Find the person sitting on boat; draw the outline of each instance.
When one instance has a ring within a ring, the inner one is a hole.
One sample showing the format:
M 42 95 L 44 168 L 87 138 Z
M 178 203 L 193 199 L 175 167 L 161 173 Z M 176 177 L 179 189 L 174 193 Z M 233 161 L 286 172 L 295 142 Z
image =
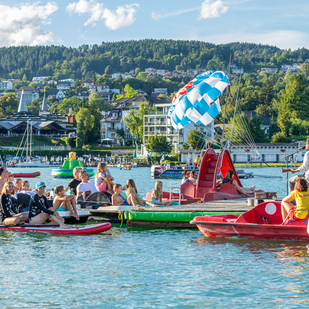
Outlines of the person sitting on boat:
M 220 180 L 216 182 L 217 187 L 218 186 L 221 186 L 222 184 L 229 183 L 235 186 L 238 192 L 248 197 L 249 196 L 255 192 L 255 186 L 254 186 L 250 188 L 245 188 L 238 185 L 237 181 L 233 179 L 234 174 L 234 170 L 233 169 L 229 169 L 227 173 L 223 180 L 220 179 Z
M 292 192 L 296 183 L 297 180 L 301 178 L 304 179 L 306 179 L 307 183 L 309 183 L 309 137 L 306 141 L 305 147 L 307 151 L 304 156 L 303 163 L 299 168 L 295 169 L 291 169 L 290 172 L 293 174 L 297 172 L 305 172 L 305 174 L 303 175 L 297 175 L 289 179 L 289 191 Z
M 22 190 L 25 191 L 32 191 L 30 188 L 30 186 L 29 181 L 26 180 L 22 182 Z
M 0 211 L 1 209 L 1 218 L 2 224 L 7 225 L 17 225 L 28 220 L 28 212 L 26 212 L 18 213 L 14 205 L 13 204 L 11 197 L 12 193 L 14 194 L 14 184 L 11 182 L 6 182 L 3 188 L 1 196 Z
M 295 200 L 296 202 L 297 207 L 295 212 L 294 213 L 295 218 L 304 219 L 308 216 L 308 211 L 296 211 L 298 210 L 305 209 L 309 209 L 309 193 L 308 184 L 306 180 L 301 178 L 296 180 L 295 186 L 295 190 L 293 191 L 287 196 L 282 200 L 281 207 L 282 216 L 283 222 L 291 209 L 295 209 L 295 205 L 292 204 L 291 201 Z
M 126 185 L 126 197 L 129 204 L 133 206 L 145 206 L 145 202 L 139 198 L 138 193 L 135 183 L 133 179 L 128 179 Z
M 80 176 L 83 169 L 82 167 L 75 167 L 73 170 L 73 174 L 74 180 L 73 178 L 65 189 L 64 188 L 65 192 L 66 192 L 71 189 L 73 194 L 76 195 L 77 195 L 77 193 L 76 189 L 78 185 L 82 182 Z
M 29 182 L 26 180 L 22 182 L 22 189 L 17 193 L 16 193 L 18 201 L 20 199 L 20 195 L 22 194 L 26 194 L 30 196 L 31 197 L 33 197 L 36 193 L 36 192 L 31 190 L 30 187 Z M 26 204 L 27 199 L 26 201 L 25 199 L 24 204 Z
M 21 190 L 22 190 L 22 179 L 18 178 L 16 179 L 15 180 L 15 191 L 18 192 Z
M 129 205 L 129 204 L 126 199 L 123 198 L 121 194 L 123 190 L 122 185 L 120 184 L 114 184 L 113 188 L 114 192 L 111 199 L 112 203 L 112 206 Z
M 63 211 L 68 210 L 70 211 L 70 216 L 74 217 L 78 220 L 80 219 L 77 213 L 76 205 L 75 200 L 75 196 L 73 195 L 65 195 L 64 187 L 61 185 L 59 185 L 55 187 L 55 193 L 56 195 L 54 200 L 53 201 L 53 205 L 54 209 L 59 211 L 59 210 Z
M 110 175 L 109 174 L 105 176 L 102 183 L 98 185 L 98 191 L 101 192 L 105 193 L 110 199 L 114 192 L 113 189 L 113 182 L 114 178 Z
M 82 182 L 78 185 L 76 189 L 77 193 L 77 197 L 84 195 L 84 199 L 86 200 L 90 194 L 97 192 L 97 190 L 94 184 L 89 182 L 88 182 L 90 177 L 87 171 L 82 171 L 81 174 L 81 180 Z
M 156 181 L 155 186 L 155 190 L 152 191 L 151 195 L 152 199 L 151 203 L 146 202 L 151 206 L 156 206 L 160 205 L 167 206 L 171 206 L 172 204 L 172 202 L 162 202 L 163 194 L 163 185 L 162 181 Z
M 100 162 L 97 167 L 97 172 L 95 176 L 95 185 L 98 191 L 100 191 L 99 189 L 99 185 L 103 182 L 104 178 L 109 174 L 109 171 L 107 167 L 106 163 L 102 162 Z
M 181 183 L 181 185 L 185 183 L 186 182 L 192 182 L 189 180 L 190 176 L 190 172 L 188 170 L 184 170 L 183 172 L 182 170 L 182 175 L 183 177 Z
M 196 185 L 197 179 L 197 172 L 196 170 L 192 170 L 190 173 L 190 177 L 187 179 L 194 184 L 195 185 Z
M 70 228 L 64 224 L 64 220 L 53 207 L 49 204 L 47 199 L 44 195 L 46 186 L 44 182 L 39 182 L 36 186 L 36 195 L 31 198 L 29 205 L 29 224 L 36 224 L 34 225 L 44 224 L 49 217 L 51 218 L 51 222 L 46 224 L 53 225 L 58 225 L 62 228 Z
M 2 166 L 1 168 L 0 166 L 0 192 L 2 192 L 4 186 L 7 180 L 11 174 L 10 173 L 7 169 L 7 168 Z

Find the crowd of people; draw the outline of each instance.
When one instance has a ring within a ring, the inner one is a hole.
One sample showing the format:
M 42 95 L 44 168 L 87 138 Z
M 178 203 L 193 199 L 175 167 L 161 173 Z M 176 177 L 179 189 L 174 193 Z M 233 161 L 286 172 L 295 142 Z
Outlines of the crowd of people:
M 16 225 L 28 223 L 38 225 L 42 224 L 57 225 L 63 228 L 68 228 L 64 223 L 64 219 L 59 215 L 58 211 L 69 211 L 71 216 L 79 220 L 76 204 L 87 200 L 90 195 L 97 192 L 103 192 L 110 200 L 110 204 L 114 206 L 125 205 L 136 206 L 145 206 L 147 202 L 138 195 L 138 190 L 133 179 L 128 179 L 125 185 L 114 183 L 114 179 L 110 173 L 105 163 L 101 162 L 98 165 L 94 184 L 89 181 L 89 175 L 87 171 L 80 167 L 73 168 L 73 178 L 66 187 L 59 185 L 52 189 L 56 196 L 51 196 L 51 194 L 46 192 L 46 186 L 44 182 L 37 182 L 35 190 L 31 190 L 28 180 L 15 179 L 5 167 L 0 167 L 0 190 L 1 194 L 0 201 L 0 205 L 1 223 L 5 225 Z M 161 205 L 169 205 L 170 203 L 162 203 L 163 191 L 163 183 L 158 180 L 152 193 L 152 201 L 147 204 L 152 206 Z

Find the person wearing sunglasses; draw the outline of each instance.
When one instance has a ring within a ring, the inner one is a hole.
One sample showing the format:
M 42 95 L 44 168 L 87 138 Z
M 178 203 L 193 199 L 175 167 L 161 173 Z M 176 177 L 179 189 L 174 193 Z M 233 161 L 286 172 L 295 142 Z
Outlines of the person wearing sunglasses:
M 186 182 L 192 182 L 189 180 L 190 174 L 191 173 L 187 170 L 184 170 L 182 173 L 183 179 L 182 177 L 181 185 L 185 183 Z

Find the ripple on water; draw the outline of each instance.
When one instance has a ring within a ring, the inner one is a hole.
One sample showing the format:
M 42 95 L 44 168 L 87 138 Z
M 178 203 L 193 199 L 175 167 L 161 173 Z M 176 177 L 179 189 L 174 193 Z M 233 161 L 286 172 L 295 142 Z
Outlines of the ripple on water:
M 2 307 L 21 308 L 45 307 L 50 308 L 99 308 L 103 306 L 107 308 L 228 308 L 260 308 L 307 307 L 308 289 L 308 251 L 305 243 L 261 241 L 255 240 L 206 239 L 196 230 L 177 230 L 165 229 L 153 230 L 114 228 L 106 234 L 82 237 L 62 236 L 55 236 L 40 234 L 23 234 L 1 231 L 0 236 L 1 281 L 0 300 Z

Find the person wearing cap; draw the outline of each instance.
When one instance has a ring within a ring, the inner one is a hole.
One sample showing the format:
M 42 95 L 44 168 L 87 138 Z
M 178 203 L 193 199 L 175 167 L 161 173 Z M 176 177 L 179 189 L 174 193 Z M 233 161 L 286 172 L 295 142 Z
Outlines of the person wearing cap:
M 64 220 L 53 207 L 49 205 L 47 198 L 44 195 L 46 186 L 44 182 L 40 182 L 36 184 L 36 193 L 31 199 L 29 205 L 29 224 L 44 224 L 47 219 L 51 217 L 52 221 L 47 224 L 51 225 L 55 225 L 59 224 L 61 228 L 70 228 L 64 224 Z

